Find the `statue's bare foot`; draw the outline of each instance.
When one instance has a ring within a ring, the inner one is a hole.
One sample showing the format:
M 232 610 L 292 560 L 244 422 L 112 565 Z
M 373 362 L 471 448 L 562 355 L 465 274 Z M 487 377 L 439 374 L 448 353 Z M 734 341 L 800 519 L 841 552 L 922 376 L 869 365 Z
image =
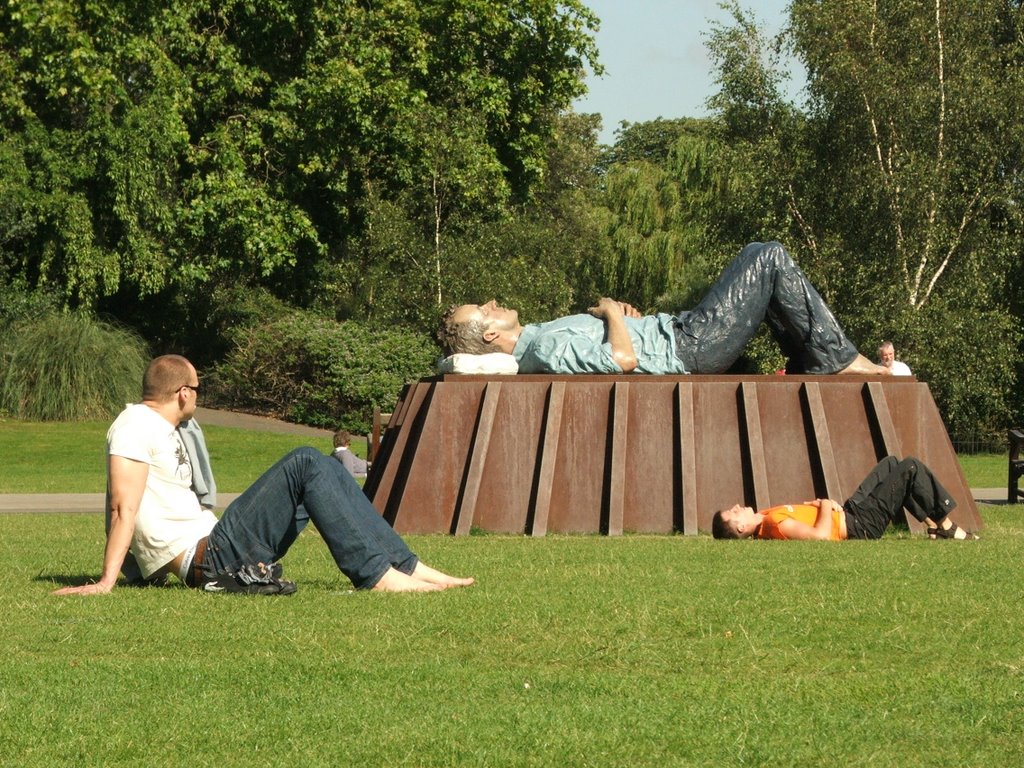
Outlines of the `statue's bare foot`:
M 421 562 L 418 562 L 413 572 L 413 577 L 432 584 L 441 585 L 445 587 L 458 587 L 469 586 L 475 583 L 475 579 L 451 576 L 430 567 Z
M 377 583 L 372 587 L 372 591 L 393 592 L 414 592 L 437 591 L 444 589 L 444 585 L 429 582 L 401 572 L 393 568 L 389 568 Z
M 884 366 L 875 364 L 862 355 L 858 353 L 855 359 L 845 368 L 837 372 L 840 374 L 882 375 L 891 375 L 890 369 Z

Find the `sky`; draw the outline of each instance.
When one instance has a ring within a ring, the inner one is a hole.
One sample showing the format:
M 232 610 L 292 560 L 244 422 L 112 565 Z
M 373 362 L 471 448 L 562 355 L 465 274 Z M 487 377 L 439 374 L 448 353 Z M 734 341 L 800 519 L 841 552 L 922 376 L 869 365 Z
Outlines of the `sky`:
M 603 125 L 600 142 L 613 144 L 615 130 L 622 120 L 641 122 L 659 118 L 700 117 L 708 115 L 704 103 L 714 90 L 710 61 L 705 46 L 706 34 L 711 28 L 711 20 L 729 23 L 732 17 L 718 6 L 718 0 L 585 0 L 585 4 L 602 20 L 596 36 L 599 58 L 606 71 L 600 79 L 588 73 L 588 95 L 574 102 L 574 109 L 581 113 L 601 113 Z M 741 6 L 752 10 L 770 36 L 781 30 L 789 0 L 741 0 Z M 794 75 L 788 92 L 798 99 L 802 76 Z

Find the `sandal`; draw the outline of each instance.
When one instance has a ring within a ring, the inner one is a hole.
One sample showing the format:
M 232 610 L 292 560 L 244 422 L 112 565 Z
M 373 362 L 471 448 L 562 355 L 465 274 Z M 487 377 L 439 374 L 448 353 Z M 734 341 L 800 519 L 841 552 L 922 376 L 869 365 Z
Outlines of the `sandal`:
M 980 538 L 975 534 L 959 527 L 956 523 L 952 523 L 948 529 L 944 529 L 940 527 L 928 528 L 927 531 L 930 539 L 944 539 L 957 540 L 956 531 L 963 530 L 965 536 L 962 540 L 977 540 Z

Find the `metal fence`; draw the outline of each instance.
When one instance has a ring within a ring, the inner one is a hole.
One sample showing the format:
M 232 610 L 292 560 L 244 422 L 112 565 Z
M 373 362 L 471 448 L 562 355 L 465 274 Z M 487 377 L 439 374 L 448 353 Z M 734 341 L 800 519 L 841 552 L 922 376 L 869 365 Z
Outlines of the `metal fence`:
M 990 433 L 968 433 L 958 435 L 950 434 L 953 447 L 957 454 L 1005 454 L 1008 450 L 1008 441 L 1005 434 L 999 435 L 994 435 Z

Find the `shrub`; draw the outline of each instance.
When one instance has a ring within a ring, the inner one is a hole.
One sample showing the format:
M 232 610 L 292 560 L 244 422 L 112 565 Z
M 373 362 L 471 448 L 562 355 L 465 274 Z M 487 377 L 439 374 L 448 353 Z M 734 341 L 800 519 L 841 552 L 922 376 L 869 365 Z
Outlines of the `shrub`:
M 182 354 L 198 367 L 204 369 L 225 358 L 230 349 L 230 336 L 234 329 L 264 323 L 288 313 L 292 309 L 273 296 L 266 288 L 241 283 L 228 285 L 195 284 L 144 296 L 133 295 L 126 290 L 100 301 L 97 306 L 98 315 L 114 315 L 149 341 L 155 354 L 172 353 Z
M 439 351 L 429 338 L 399 328 L 373 329 L 354 321 L 337 322 L 311 313 L 295 312 L 266 324 L 240 329 L 233 334 L 234 346 L 228 357 L 207 376 L 212 403 L 283 418 L 295 422 L 330 428 L 342 426 L 356 433 L 369 431 L 373 406 L 391 410 L 405 382 L 431 374 Z
M 13 325 L 9 334 L 0 340 L 0 409 L 17 418 L 48 421 L 67 421 L 111 418 L 127 403 L 139 400 L 143 372 L 148 362 L 148 352 L 144 341 L 129 331 L 103 322 L 86 313 L 59 313 L 51 312 Z

